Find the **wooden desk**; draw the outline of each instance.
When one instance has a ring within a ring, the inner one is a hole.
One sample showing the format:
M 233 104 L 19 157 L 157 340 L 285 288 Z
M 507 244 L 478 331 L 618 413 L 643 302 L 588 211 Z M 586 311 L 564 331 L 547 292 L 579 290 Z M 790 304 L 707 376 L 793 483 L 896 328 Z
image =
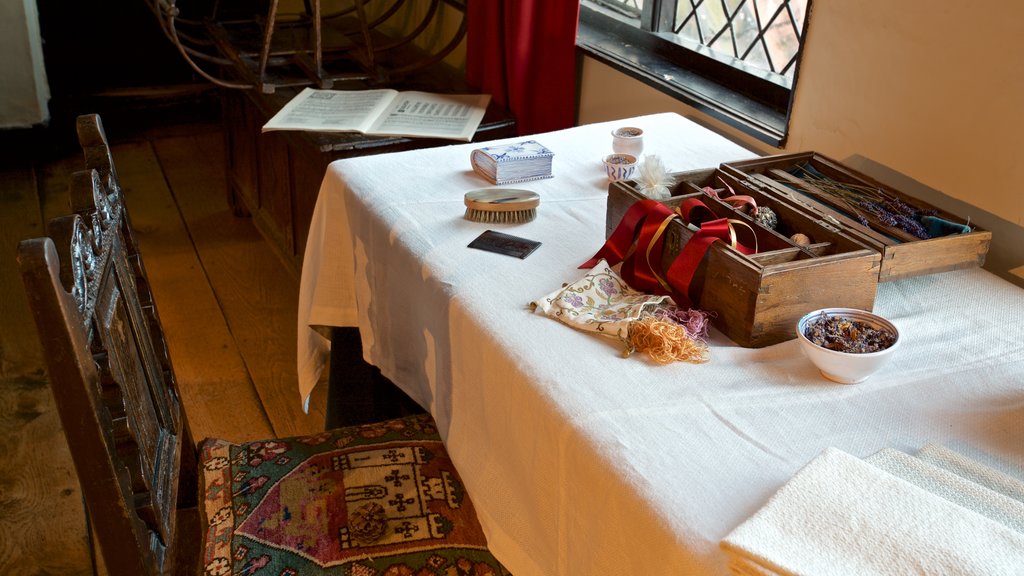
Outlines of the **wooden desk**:
M 270 95 L 254 90 L 225 90 L 222 98 L 229 202 L 238 215 L 251 214 L 256 225 L 295 275 L 299 273 L 310 221 L 322 178 L 329 163 L 339 159 L 455 144 L 453 140 L 360 135 L 356 133 L 339 133 L 335 134 L 291 131 L 261 133 L 262 126 L 301 89 L 282 88 Z M 515 136 L 515 122 L 510 113 L 492 101 L 473 142 Z M 424 79 L 410 81 L 397 88 L 441 92 L 471 92 L 447 72 Z M 364 89 L 370 86 L 357 84 L 343 85 L 339 83 L 335 89 Z

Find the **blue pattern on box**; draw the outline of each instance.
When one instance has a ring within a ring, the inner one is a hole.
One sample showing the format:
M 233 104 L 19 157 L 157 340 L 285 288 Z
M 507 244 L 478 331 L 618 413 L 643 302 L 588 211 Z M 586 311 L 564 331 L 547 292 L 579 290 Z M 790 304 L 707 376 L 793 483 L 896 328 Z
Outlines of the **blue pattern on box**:
M 515 143 L 486 147 L 474 150 L 471 155 L 471 164 L 476 172 L 495 184 L 503 184 L 548 178 L 552 177 L 551 166 L 554 153 L 535 140 L 529 140 Z
M 502 162 L 513 161 L 530 158 L 549 156 L 553 156 L 552 152 L 535 140 L 531 140 L 522 142 L 481 148 L 481 151 L 490 156 L 497 162 Z

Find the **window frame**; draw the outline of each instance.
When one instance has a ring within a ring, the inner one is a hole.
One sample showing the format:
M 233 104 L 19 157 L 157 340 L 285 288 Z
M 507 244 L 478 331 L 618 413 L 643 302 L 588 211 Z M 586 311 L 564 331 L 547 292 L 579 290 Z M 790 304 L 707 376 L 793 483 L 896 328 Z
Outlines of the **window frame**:
M 715 54 L 708 48 L 686 42 L 670 32 L 660 32 L 642 29 L 610 10 L 599 9 L 586 2 L 581 2 L 577 46 L 582 53 L 593 58 L 761 141 L 782 148 L 786 142 L 794 90 L 784 85 L 777 75 L 742 66 L 732 59 Z M 647 0 L 641 20 L 642 26 L 650 27 L 655 15 L 660 15 L 661 23 L 654 26 L 671 30 L 674 2 L 670 0 Z M 813 1 L 807 0 L 801 38 L 805 39 Z M 799 75 L 801 55 L 794 68 L 791 84 L 795 88 Z

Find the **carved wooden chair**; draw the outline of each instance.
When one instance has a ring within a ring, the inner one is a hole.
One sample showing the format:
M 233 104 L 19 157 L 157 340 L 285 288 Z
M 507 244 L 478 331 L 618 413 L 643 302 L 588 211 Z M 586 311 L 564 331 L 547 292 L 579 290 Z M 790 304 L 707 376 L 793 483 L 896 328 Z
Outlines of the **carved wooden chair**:
M 270 439 L 238 445 L 215 439 L 204 440 L 197 453 L 179 396 L 164 338 L 98 116 L 80 120 L 80 135 L 90 169 L 71 176 L 71 198 L 75 213 L 51 221 L 47 237 L 24 240 L 18 246 L 19 264 L 45 353 L 53 392 L 106 568 L 113 575 L 191 574 L 273 576 L 281 574 L 508 574 L 490 553 L 472 505 L 428 414 L 333 430 L 307 437 Z
M 179 556 L 172 547 L 187 542 L 174 536 L 190 522 L 195 534 L 199 534 L 194 487 L 197 483 L 195 451 L 173 382 L 173 375 L 152 303 L 144 305 L 138 295 L 137 269 L 129 261 L 120 229 L 123 223 L 119 202 L 109 202 L 96 171 L 75 173 L 72 185 L 73 197 L 88 189 L 99 202 L 90 216 L 69 215 L 50 222 L 49 237 L 26 240 L 19 245 L 19 260 L 29 300 L 40 334 L 54 396 L 106 566 L 114 574 L 167 574 Z M 179 518 L 179 505 L 185 512 Z

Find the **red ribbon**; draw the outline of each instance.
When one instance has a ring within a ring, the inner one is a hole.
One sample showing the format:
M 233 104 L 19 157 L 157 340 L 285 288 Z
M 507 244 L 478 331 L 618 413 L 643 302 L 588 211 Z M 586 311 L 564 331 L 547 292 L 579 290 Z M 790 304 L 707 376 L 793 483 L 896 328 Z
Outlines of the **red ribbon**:
M 684 201 L 675 212 L 656 200 L 641 200 L 631 206 L 601 249 L 579 268 L 591 268 L 604 258 L 612 267 L 622 261 L 621 274 L 626 282 L 636 290 L 657 294 L 669 294 L 678 306 L 691 306 L 691 301 L 688 294 L 692 279 L 704 255 L 713 243 L 718 240 L 729 241 L 733 236 L 728 219 L 721 218 L 699 221 L 715 214 L 697 198 L 691 198 Z M 659 273 L 664 240 L 664 232 L 669 223 L 677 218 L 699 224 L 700 228 L 690 239 L 670 266 L 664 280 Z M 655 257 L 655 262 L 651 263 L 651 256 Z M 630 251 L 635 243 L 637 249 Z
M 700 230 L 693 235 L 670 266 L 667 272 L 668 281 L 675 290 L 672 295 L 678 306 L 691 306 L 689 295 L 690 285 L 699 265 L 707 251 L 713 243 L 720 240 L 727 241 L 731 235 L 727 219 L 722 218 L 702 223 Z
M 730 246 L 745 255 L 757 253 L 757 240 L 756 233 L 750 225 L 740 220 L 724 218 L 719 218 L 700 200 L 696 198 L 688 198 L 680 205 L 679 212 L 687 222 L 705 227 L 714 226 L 713 231 L 718 234 L 718 226 L 724 225 L 717 220 L 722 220 L 727 231 L 726 236 L 721 238 L 728 242 Z M 750 231 L 755 247 L 751 248 L 739 241 L 736 232 L 736 225 L 742 226 Z
M 673 214 L 669 208 L 658 201 L 649 199 L 639 201 L 633 204 L 627 211 L 616 228 L 596 255 L 578 268 L 582 269 L 595 267 L 599 260 L 604 259 L 612 266 L 624 260 L 636 237 L 637 227 L 651 214 L 665 216 Z
M 730 192 L 729 196 L 723 196 L 715 189 L 709 186 L 703 188 L 702 191 L 706 194 L 731 205 L 738 209 L 745 205 L 751 206 L 751 213 L 756 213 L 757 209 L 756 199 L 748 195 L 737 195 L 728 185 L 722 182 Z

